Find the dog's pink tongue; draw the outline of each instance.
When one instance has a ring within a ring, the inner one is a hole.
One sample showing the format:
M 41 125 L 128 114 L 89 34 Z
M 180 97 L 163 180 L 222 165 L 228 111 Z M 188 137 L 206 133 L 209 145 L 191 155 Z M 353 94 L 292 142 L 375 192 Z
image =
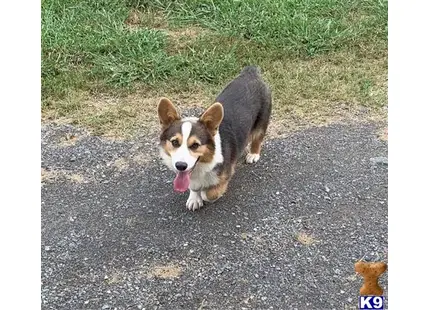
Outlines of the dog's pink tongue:
M 184 192 L 189 188 L 190 180 L 190 173 L 188 172 L 179 172 L 176 176 L 173 183 L 174 185 L 174 189 L 175 191 Z

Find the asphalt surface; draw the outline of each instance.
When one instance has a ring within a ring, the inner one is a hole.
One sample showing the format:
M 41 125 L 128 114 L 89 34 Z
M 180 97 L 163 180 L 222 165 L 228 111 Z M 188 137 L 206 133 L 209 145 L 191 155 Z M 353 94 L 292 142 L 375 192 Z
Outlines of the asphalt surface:
M 358 293 L 363 279 L 354 272 L 354 263 L 360 259 L 387 262 L 387 143 L 377 138 L 378 125 L 373 124 L 361 125 L 337 125 L 306 130 L 283 139 L 266 141 L 260 161 L 254 165 L 240 165 L 226 195 L 215 203 L 195 212 L 188 211 L 185 206 L 187 195 L 173 192 L 173 173 L 167 170 L 158 158 L 156 138 L 122 142 L 109 141 L 89 135 L 80 129 L 68 126 L 46 126 L 42 128 L 42 167 L 49 176 L 42 183 L 42 294 L 41 299 L 42 309 L 334 309 L 357 309 Z M 380 279 L 384 294 L 388 293 L 387 272 Z M 72 140 L 64 142 L 66 136 Z

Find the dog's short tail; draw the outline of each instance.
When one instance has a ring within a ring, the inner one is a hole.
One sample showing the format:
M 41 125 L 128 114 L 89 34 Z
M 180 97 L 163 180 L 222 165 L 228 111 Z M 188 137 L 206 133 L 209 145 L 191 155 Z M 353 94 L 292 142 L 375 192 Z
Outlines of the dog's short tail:
M 251 74 L 255 75 L 260 76 L 261 72 L 260 68 L 257 66 L 251 65 L 253 66 L 247 66 L 242 69 L 241 74 Z

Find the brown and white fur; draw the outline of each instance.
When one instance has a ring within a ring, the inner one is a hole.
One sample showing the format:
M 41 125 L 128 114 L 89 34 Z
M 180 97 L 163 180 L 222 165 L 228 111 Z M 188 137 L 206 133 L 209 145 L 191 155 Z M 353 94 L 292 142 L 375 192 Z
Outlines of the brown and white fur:
M 261 145 L 268 126 L 271 112 L 271 91 L 262 79 L 258 67 L 248 66 L 243 69 L 239 76 L 229 83 L 218 96 L 215 101 L 203 114 L 198 117 L 181 118 L 177 110 L 168 98 L 162 98 L 158 105 L 158 113 L 161 125 L 160 146 L 160 154 L 165 164 L 177 174 L 174 183 L 174 189 L 183 192 L 189 189 L 190 194 L 185 206 L 190 210 L 196 210 L 203 206 L 203 201 L 213 202 L 224 194 L 234 173 L 236 164 L 249 142 L 250 144 L 249 150 L 246 156 L 246 162 L 251 164 L 256 162 L 260 159 Z

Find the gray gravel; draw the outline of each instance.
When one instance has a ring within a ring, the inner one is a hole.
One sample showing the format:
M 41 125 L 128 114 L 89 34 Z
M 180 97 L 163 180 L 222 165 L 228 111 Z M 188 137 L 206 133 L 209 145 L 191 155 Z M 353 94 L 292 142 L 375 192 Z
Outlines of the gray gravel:
M 185 209 L 186 194 L 173 193 L 173 174 L 163 166 L 157 156 L 156 138 L 122 142 L 109 141 L 88 135 L 85 131 L 69 126 L 45 126 L 42 130 L 42 169 L 56 176 L 42 183 L 42 309 L 333 309 L 357 309 L 358 292 L 363 280 L 354 273 L 354 263 L 360 259 L 387 262 L 387 164 L 380 158 L 387 158 L 387 144 L 377 138 L 378 126 L 371 125 L 337 125 L 303 131 L 281 140 L 272 140 L 265 143 L 261 160 L 254 166 L 240 165 L 225 197 L 195 213 Z M 64 137 L 71 134 L 79 137 L 74 145 L 62 145 Z M 379 280 L 387 295 L 387 272 Z

